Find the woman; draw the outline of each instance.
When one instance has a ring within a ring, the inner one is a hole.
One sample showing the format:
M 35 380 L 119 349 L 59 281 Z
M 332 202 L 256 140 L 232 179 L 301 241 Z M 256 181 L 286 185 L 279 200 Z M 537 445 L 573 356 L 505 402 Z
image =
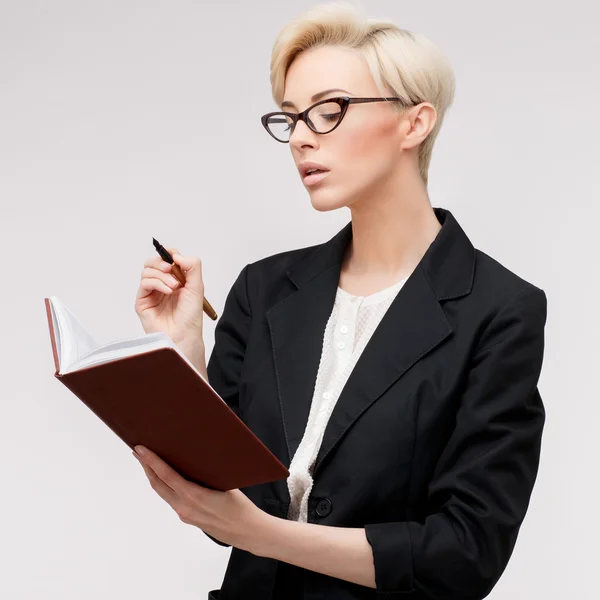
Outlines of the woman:
M 262 117 L 269 135 L 288 145 L 314 207 L 321 212 L 348 206 L 352 220 L 326 243 L 279 253 L 244 266 L 232 287 L 215 330 L 215 345 L 206 368 L 202 332 L 203 285 L 199 258 L 174 256 L 189 276 L 185 288 L 178 288 L 159 256 L 147 259 L 135 306 L 146 331 L 167 331 L 241 419 L 290 470 L 289 479 L 222 493 L 188 483 L 151 452 L 141 459 L 152 484 L 186 522 L 196 525 L 220 545 L 233 547 L 222 586 L 208 595 L 222 600 L 316 598 L 347 600 L 380 597 L 449 600 L 473 600 L 487 596 L 505 569 L 525 515 L 537 473 L 545 411 L 537 386 L 543 359 L 546 293 L 474 247 L 450 210 L 431 206 L 427 191 L 428 169 L 434 142 L 455 91 L 452 70 L 439 50 L 426 39 L 387 22 L 366 20 L 352 5 L 318 6 L 283 28 L 274 46 L 271 67 L 272 94 L 280 110 Z

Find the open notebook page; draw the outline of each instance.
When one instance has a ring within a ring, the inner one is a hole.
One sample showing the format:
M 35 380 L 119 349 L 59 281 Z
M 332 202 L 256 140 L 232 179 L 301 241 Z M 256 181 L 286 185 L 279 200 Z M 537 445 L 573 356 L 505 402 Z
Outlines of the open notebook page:
M 173 348 L 202 378 L 202 375 L 166 333 L 158 332 L 117 340 L 103 345 L 98 344 L 90 335 L 77 318 L 56 295 L 49 297 L 60 368 L 58 373 L 65 374 L 87 367 L 111 361 L 123 357 L 138 354 L 165 347 Z

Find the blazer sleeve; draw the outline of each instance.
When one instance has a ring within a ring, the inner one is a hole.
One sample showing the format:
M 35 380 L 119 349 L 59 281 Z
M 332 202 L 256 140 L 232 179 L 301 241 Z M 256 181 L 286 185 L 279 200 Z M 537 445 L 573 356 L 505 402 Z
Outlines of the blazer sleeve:
M 233 411 L 239 416 L 239 380 L 250 328 L 251 316 L 247 285 L 249 265 L 246 265 L 239 274 L 226 298 L 222 314 L 216 325 L 214 337 L 215 341 L 207 366 L 207 371 L 209 382 Z M 231 546 L 204 532 L 210 539 L 222 546 L 227 547 Z
M 526 513 L 537 474 L 545 416 L 545 410 L 537 385 L 542 366 L 547 303 L 545 292 L 536 286 L 529 286 L 516 294 L 495 316 L 484 331 L 480 346 L 473 356 L 456 418 L 455 426 L 432 475 L 426 500 L 426 517 L 424 522 L 408 521 L 370 524 L 366 526 L 366 537 L 372 547 L 377 591 L 406 593 L 416 590 L 425 597 L 440 600 L 465 600 L 485 597 L 498 581 L 508 562 L 516 542 L 518 531 Z

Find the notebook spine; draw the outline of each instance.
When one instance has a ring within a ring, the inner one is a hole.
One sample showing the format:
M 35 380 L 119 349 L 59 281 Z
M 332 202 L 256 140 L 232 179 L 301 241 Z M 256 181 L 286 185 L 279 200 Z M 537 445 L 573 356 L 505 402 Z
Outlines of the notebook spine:
M 60 368 L 56 340 L 56 335 L 54 329 L 52 316 L 52 312 L 49 298 L 45 298 L 45 304 L 48 323 L 52 348 L 55 367 L 55 375 L 59 375 Z

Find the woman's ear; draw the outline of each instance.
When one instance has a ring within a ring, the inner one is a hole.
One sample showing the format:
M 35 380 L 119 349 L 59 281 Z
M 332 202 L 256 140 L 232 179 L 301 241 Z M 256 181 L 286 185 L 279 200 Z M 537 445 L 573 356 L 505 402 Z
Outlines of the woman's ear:
M 402 116 L 400 125 L 403 133 L 400 149 L 410 149 L 419 145 L 424 141 L 434 127 L 437 119 L 437 113 L 433 105 L 424 101 L 417 106 L 408 108 Z

